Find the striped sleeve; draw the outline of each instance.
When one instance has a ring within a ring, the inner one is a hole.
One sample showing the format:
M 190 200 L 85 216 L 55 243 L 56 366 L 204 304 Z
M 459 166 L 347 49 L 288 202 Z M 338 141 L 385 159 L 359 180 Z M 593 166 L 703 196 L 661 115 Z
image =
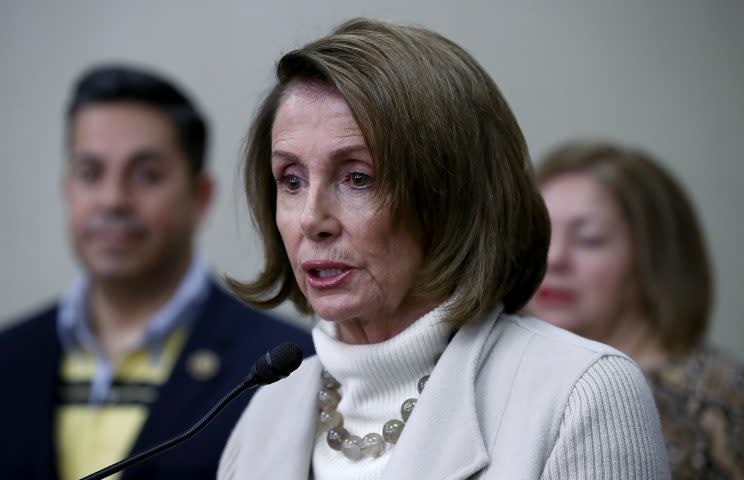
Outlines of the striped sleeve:
M 611 479 L 622 479 L 653 480 L 670 478 L 667 456 L 657 413 L 652 395 L 641 372 L 633 362 L 626 358 L 615 356 L 607 356 L 600 359 L 586 371 L 576 384 L 567 402 L 556 442 L 541 476 L 543 480 L 574 479 L 578 480 Z

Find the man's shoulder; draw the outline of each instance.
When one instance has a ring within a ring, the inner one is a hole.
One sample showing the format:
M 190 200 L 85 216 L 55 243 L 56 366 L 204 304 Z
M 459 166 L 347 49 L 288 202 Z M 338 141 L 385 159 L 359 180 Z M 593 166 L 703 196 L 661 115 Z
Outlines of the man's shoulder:
M 32 339 L 41 334 L 45 334 L 51 331 L 56 331 L 56 325 L 58 308 L 58 304 L 55 302 L 36 309 L 32 312 L 18 317 L 9 321 L 8 326 L 0 331 L 0 345 L 9 342 L 14 343 L 28 339 Z
M 257 309 L 243 302 L 216 282 L 212 282 L 205 312 L 216 315 L 213 320 L 228 322 L 230 326 L 240 330 L 244 329 L 254 331 L 263 328 L 277 329 L 287 331 L 299 331 L 308 334 L 305 330 L 290 324 L 265 311 Z
M 11 365 L 15 367 L 1 369 L 3 382 L 15 382 L 20 389 L 19 382 L 26 382 L 32 372 L 45 372 L 55 364 L 61 351 L 56 325 L 57 305 L 51 305 L 38 310 L 34 313 L 19 318 L 8 328 L 0 332 L 0 364 Z
M 252 307 L 239 300 L 217 283 L 213 281 L 210 287 L 210 293 L 199 322 L 203 328 L 225 332 L 230 336 L 232 341 L 245 342 L 254 345 L 262 343 L 271 344 L 286 342 L 298 343 L 306 353 L 310 353 L 312 343 L 310 335 L 307 330 L 265 312 Z

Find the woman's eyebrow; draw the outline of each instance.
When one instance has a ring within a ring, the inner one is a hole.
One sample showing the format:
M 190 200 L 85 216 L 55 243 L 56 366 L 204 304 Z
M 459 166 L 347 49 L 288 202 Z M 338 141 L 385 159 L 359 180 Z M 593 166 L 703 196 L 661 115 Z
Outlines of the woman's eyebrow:
M 333 151 L 333 157 L 342 157 L 360 153 L 371 155 L 371 151 L 367 145 L 362 143 L 363 144 L 355 144 L 341 147 Z
M 290 161 L 297 161 L 298 157 L 294 154 L 290 152 L 284 150 L 278 149 L 272 149 L 271 153 L 271 157 L 277 157 Z

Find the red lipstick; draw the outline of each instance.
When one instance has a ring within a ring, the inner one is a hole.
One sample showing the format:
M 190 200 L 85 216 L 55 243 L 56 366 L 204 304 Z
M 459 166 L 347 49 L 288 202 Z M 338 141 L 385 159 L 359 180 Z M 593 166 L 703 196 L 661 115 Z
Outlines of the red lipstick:
M 576 294 L 569 290 L 557 288 L 542 287 L 537 291 L 537 300 L 544 305 L 559 306 L 569 304 L 574 302 L 576 298 Z

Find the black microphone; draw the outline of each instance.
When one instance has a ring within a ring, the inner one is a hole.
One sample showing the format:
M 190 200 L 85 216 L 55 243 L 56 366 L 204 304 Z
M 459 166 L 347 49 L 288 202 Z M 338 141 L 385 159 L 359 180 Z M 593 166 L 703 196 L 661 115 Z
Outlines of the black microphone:
M 233 400 L 246 390 L 255 386 L 271 384 L 286 377 L 292 372 L 298 368 L 302 361 L 303 353 L 298 345 L 291 343 L 284 343 L 275 347 L 256 360 L 245 380 L 226 395 L 201 419 L 190 428 L 182 433 L 164 442 L 138 454 L 120 461 L 82 478 L 81 480 L 100 480 L 162 452 L 188 439 L 199 432 Z

